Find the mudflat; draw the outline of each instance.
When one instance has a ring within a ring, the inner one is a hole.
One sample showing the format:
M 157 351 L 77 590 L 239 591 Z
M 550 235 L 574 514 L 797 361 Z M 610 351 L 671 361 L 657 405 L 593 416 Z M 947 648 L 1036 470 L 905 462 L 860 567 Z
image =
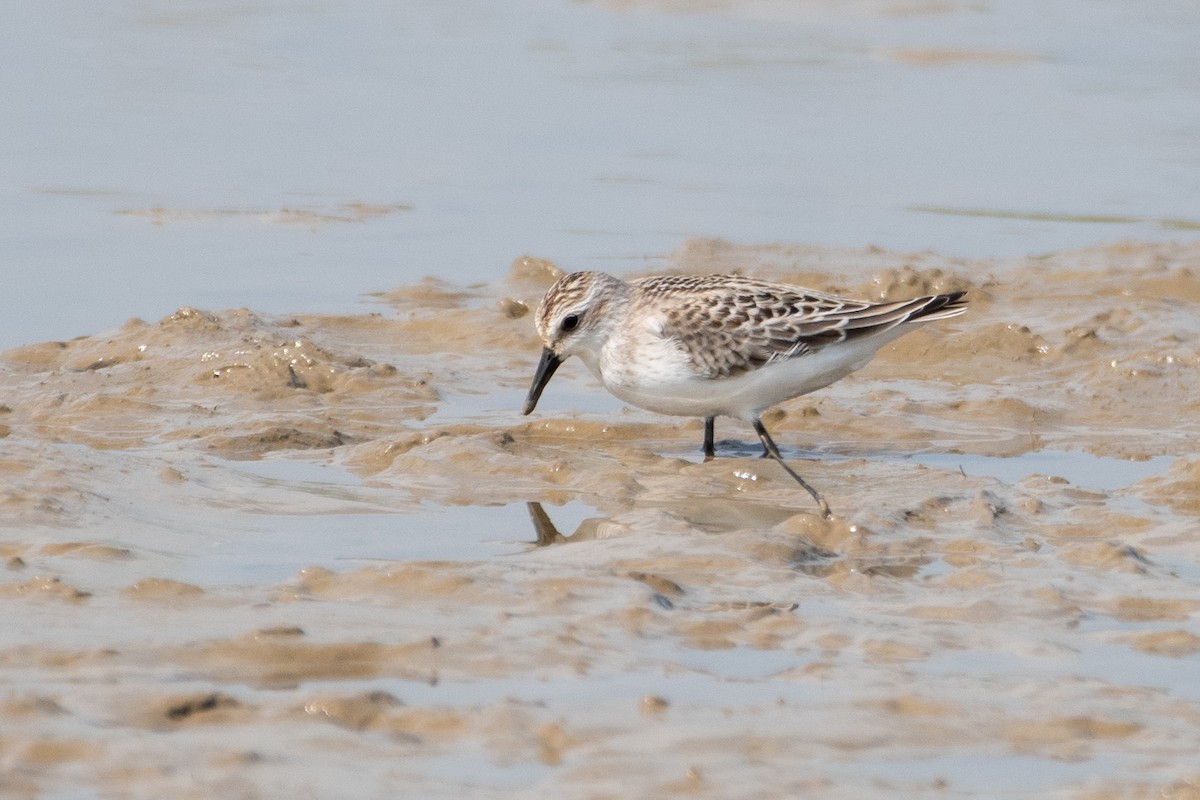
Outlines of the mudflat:
M 378 313 L 337 317 L 191 309 L 88 337 L 8 349 L 0 363 L 0 795 L 162 797 L 600 797 L 995 796 L 994 791 L 1091 798 L 1200 795 L 1200 277 L 1200 246 L 1129 242 L 1026 259 L 976 260 L 937 255 L 691 240 L 671 257 L 671 269 L 696 273 L 734 271 L 875 300 L 967 289 L 970 312 L 903 337 L 857 374 L 764 417 L 784 452 L 838 513 L 827 522 L 739 422 L 720 421 L 717 460 L 700 459 L 701 423 L 622 408 L 576 363 L 565 364 L 531 418 L 519 414 L 539 348 L 529 313 L 560 268 L 526 256 L 493 283 L 469 287 L 431 280 L 380 295 Z

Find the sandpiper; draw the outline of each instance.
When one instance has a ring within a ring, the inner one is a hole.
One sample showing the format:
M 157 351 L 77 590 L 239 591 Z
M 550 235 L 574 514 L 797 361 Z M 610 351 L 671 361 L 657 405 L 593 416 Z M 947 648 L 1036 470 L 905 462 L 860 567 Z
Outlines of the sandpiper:
M 536 312 L 535 325 L 545 346 L 522 412 L 531 413 L 556 369 L 568 356 L 577 355 L 612 395 L 632 405 L 663 414 L 704 418 L 704 456 L 714 456 L 714 418 L 723 414 L 751 423 L 769 457 L 777 462 L 813 496 L 825 518 L 833 516 L 825 499 L 784 461 L 760 417 L 772 405 L 818 390 L 865 366 L 882 346 L 925 323 L 954 317 L 967 310 L 962 291 L 882 303 L 853 300 L 804 288 L 733 275 L 649 277 L 626 281 L 601 272 L 576 272 L 562 276 L 547 292 Z

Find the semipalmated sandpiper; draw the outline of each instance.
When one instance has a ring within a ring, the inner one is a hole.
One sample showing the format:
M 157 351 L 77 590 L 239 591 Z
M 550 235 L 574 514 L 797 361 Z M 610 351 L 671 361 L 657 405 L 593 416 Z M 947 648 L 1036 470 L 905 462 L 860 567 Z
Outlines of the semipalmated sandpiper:
M 632 405 L 663 414 L 702 417 L 705 421 L 704 454 L 714 455 L 714 417 L 724 415 L 750 422 L 769 456 L 780 464 L 814 499 L 827 519 L 832 513 L 823 497 L 785 462 L 759 417 L 766 408 L 825 387 L 866 365 L 882 346 L 924 323 L 955 317 L 967 310 L 962 291 L 893 302 L 873 303 L 735 275 L 650 277 L 627 281 L 599 272 L 578 272 L 564 275 L 548 291 L 536 311 L 536 329 L 545 346 L 522 412 L 531 413 L 556 369 L 567 358 L 576 354 L 614 396 Z

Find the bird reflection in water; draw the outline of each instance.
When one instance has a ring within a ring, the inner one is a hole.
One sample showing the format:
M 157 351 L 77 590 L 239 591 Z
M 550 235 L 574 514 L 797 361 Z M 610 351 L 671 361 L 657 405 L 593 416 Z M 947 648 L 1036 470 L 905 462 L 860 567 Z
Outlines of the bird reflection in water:
M 855 571 L 863 575 L 907 579 L 915 577 L 930 560 L 928 556 L 891 554 L 845 556 L 802 537 L 796 537 L 788 562 L 797 572 L 819 578 Z M 695 503 L 683 515 L 699 530 L 708 533 L 732 533 L 750 528 L 771 528 L 796 512 L 786 509 L 742 508 L 743 514 L 727 511 L 732 504 L 725 503 L 726 512 L 716 524 L 711 513 L 698 513 Z M 538 501 L 527 501 L 526 506 L 532 522 L 536 538 L 533 544 L 539 547 L 605 538 L 604 528 L 616 524 L 604 517 L 587 518 L 569 535 L 562 534 Z M 701 525 L 693 516 L 705 519 Z
M 541 503 L 534 501 L 526 502 L 527 509 L 531 518 L 536 536 L 535 545 L 541 547 L 563 543 L 595 539 L 597 526 L 602 520 L 590 519 L 584 520 L 572 535 L 562 535 L 544 509 Z

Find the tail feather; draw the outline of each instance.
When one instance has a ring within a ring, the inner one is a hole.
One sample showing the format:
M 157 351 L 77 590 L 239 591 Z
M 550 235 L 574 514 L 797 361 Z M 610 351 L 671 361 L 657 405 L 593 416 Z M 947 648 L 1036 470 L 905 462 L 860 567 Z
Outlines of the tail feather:
M 895 338 L 914 323 L 922 324 L 957 316 L 968 310 L 964 290 L 944 294 L 915 298 L 911 300 L 870 306 L 851 316 L 843 317 L 838 325 L 830 331 L 829 341 L 816 343 L 818 347 L 839 340 L 883 335 L 888 331 L 896 331 L 890 338 Z M 809 341 L 810 347 L 815 343 Z
M 957 291 L 948 293 L 927 297 L 923 306 L 915 310 L 906 321 L 933 321 L 955 317 L 965 312 L 968 307 L 964 299 L 966 291 Z

